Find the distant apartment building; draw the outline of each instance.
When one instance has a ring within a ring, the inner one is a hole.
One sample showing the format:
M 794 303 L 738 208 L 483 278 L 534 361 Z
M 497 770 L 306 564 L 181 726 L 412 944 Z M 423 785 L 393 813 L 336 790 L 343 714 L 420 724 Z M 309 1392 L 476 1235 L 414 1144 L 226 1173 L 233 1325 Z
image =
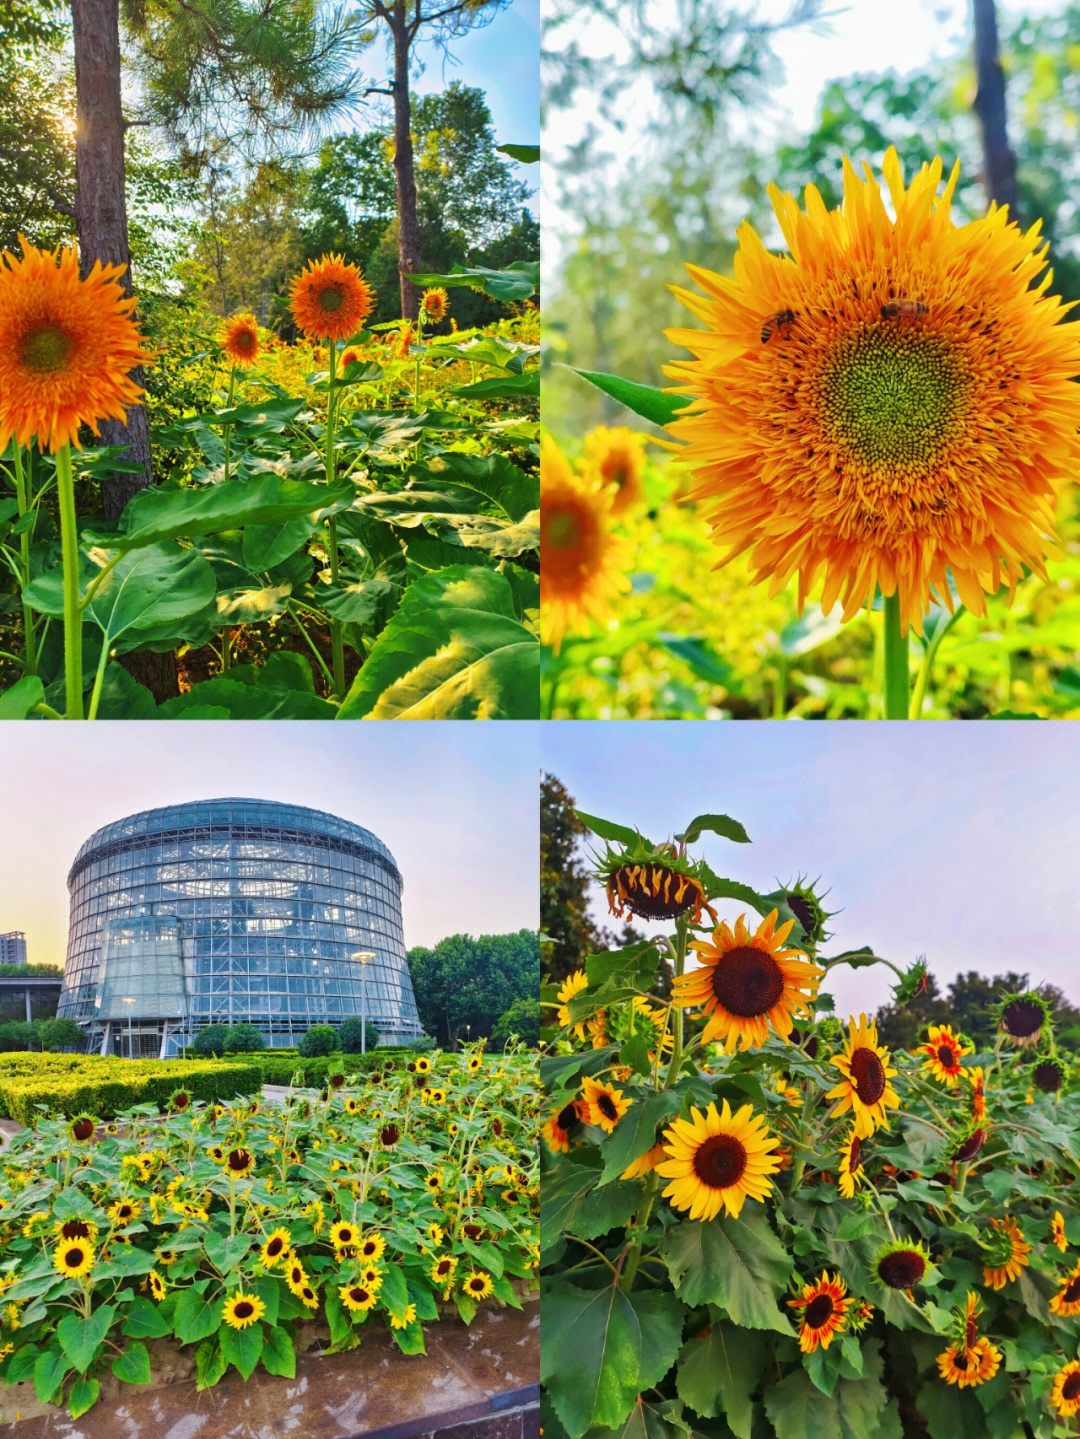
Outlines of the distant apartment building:
M 27 962 L 27 953 L 25 933 L 18 931 L 0 934 L 0 964 L 25 966 Z

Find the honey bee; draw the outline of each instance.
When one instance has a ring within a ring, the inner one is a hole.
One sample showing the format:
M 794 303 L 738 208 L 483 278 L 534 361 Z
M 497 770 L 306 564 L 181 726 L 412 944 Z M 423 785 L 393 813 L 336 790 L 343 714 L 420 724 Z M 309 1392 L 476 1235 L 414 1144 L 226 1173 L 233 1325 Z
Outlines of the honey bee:
M 919 300 L 903 299 L 898 301 L 887 303 L 881 306 L 881 319 L 886 320 L 898 319 L 911 320 L 917 319 L 928 314 L 928 307 Z
M 768 343 L 774 331 L 778 330 L 783 337 L 787 339 L 786 328 L 795 321 L 795 313 L 788 308 L 768 317 L 763 323 L 761 330 L 761 340 L 762 344 Z

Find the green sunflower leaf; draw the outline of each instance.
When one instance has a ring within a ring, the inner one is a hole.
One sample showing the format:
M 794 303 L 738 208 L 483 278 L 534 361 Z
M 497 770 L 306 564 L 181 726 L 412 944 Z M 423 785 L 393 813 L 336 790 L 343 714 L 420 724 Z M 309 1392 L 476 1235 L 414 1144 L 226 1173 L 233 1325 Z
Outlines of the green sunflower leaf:
M 149 1354 L 144 1344 L 139 1341 L 128 1345 L 112 1364 L 112 1372 L 121 1381 L 133 1384 L 149 1384 L 152 1378 Z
M 97 1402 L 100 1392 L 100 1385 L 96 1379 L 79 1379 L 72 1387 L 68 1399 L 68 1411 L 72 1418 L 76 1419 L 86 1412 Z
M 699 838 L 703 832 L 708 831 L 735 842 L 744 843 L 751 842 L 742 824 L 728 816 L 715 814 L 702 814 L 691 821 L 682 835 L 676 836 L 678 840 L 691 844 Z
M 591 815 L 580 810 L 574 810 L 576 817 L 592 832 L 602 838 L 622 845 L 631 850 L 640 844 L 644 838 L 638 832 L 613 822 Z
M 662 427 L 670 423 L 689 402 L 688 397 L 669 394 L 659 389 L 626 380 L 614 375 L 569 367 L 580 377 L 592 384 L 636 414 L 658 426 Z
M 726 1217 L 705 1223 L 685 1219 L 666 1233 L 660 1249 L 679 1297 L 691 1306 L 712 1302 L 722 1308 L 735 1323 L 751 1329 L 767 1329 L 790 1335 L 793 1327 L 778 1306 L 793 1270 L 793 1261 L 763 1216 L 745 1212 L 736 1220 Z
M 87 1318 L 74 1314 L 67 1314 L 57 1325 L 57 1338 L 64 1353 L 76 1370 L 84 1374 L 103 1343 L 116 1311 L 112 1306 L 103 1305 Z
M 986 1417 L 974 1394 L 943 1383 L 935 1377 L 920 1390 L 916 1402 L 921 1413 L 925 1416 L 931 1439 L 986 1439 L 987 1431 Z
M 283 1328 L 273 1327 L 268 1331 L 262 1353 L 263 1367 L 272 1374 L 291 1378 L 295 1377 L 296 1359 L 293 1343 L 289 1335 Z
M 654 1291 L 625 1293 L 611 1284 L 598 1291 L 582 1290 L 564 1281 L 556 1281 L 544 1295 L 545 1342 L 541 1349 L 541 1380 L 560 1419 L 571 1439 L 579 1439 L 591 1425 L 620 1427 L 632 1412 L 642 1392 L 658 1384 L 676 1360 L 682 1336 L 683 1306 L 670 1294 Z
M 198 1341 L 215 1333 L 222 1324 L 222 1303 L 220 1295 L 210 1302 L 201 1293 L 192 1287 L 183 1291 L 178 1300 L 174 1314 L 174 1327 L 177 1338 L 184 1344 Z
M 196 1388 L 201 1391 L 214 1386 L 223 1376 L 227 1367 L 227 1361 L 216 1339 L 209 1338 L 200 1343 L 196 1351 Z
M 766 1414 L 773 1425 L 778 1439 L 902 1439 L 902 1429 L 894 1401 L 890 1400 L 880 1381 L 881 1359 L 874 1354 L 874 1377 L 858 1380 L 840 1380 L 831 1395 L 821 1393 L 804 1370 L 795 1371 L 780 1382 L 766 1389 L 764 1399 Z M 950 1439 L 968 1439 L 959 1431 L 951 1431 Z M 934 1384 L 935 1398 L 942 1386 Z
M 648 1151 L 656 1141 L 657 1127 L 679 1112 L 680 1096 L 669 1089 L 650 1096 L 641 1103 L 635 1103 L 620 1121 L 602 1149 L 604 1168 L 600 1185 L 605 1185 L 617 1178 L 630 1164 Z
M 684 1345 L 679 1358 L 676 1385 L 680 1399 L 705 1418 L 725 1417 L 737 1439 L 751 1439 L 753 1407 L 750 1397 L 759 1381 L 767 1356 L 767 1341 L 761 1333 L 725 1324 L 714 1324 Z
M 264 1348 L 264 1336 L 261 1324 L 255 1324 L 243 1330 L 239 1330 L 223 1325 L 220 1335 L 221 1350 L 227 1362 L 232 1363 L 237 1369 L 245 1380 L 250 1377 L 258 1363 Z

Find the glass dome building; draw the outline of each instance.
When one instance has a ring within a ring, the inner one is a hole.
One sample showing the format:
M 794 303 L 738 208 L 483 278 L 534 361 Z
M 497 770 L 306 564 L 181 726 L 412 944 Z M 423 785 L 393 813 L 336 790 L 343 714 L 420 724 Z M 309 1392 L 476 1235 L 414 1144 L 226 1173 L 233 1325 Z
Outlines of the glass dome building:
M 294 1045 L 312 1024 L 339 1024 L 362 1013 L 377 1026 L 382 1043 L 400 1043 L 423 1035 L 404 949 L 401 909 L 402 877 L 388 848 L 368 830 L 332 815 L 291 805 L 247 799 L 220 799 L 164 807 L 133 815 L 101 828 L 81 846 L 69 873 L 70 916 L 67 955 L 58 1015 L 75 1019 L 85 1030 L 90 1051 L 140 1057 L 171 1056 L 208 1024 L 250 1022 L 260 1029 L 269 1048 Z

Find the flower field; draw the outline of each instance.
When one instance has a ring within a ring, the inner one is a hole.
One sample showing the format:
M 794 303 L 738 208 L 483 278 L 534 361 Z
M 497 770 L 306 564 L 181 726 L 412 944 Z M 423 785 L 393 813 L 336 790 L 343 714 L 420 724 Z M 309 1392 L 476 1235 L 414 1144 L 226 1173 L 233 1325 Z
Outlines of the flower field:
M 538 406 L 536 264 L 417 277 L 426 286 L 417 323 L 367 327 L 372 291 L 356 267 L 328 254 L 295 275 L 289 296 L 296 344 L 261 330 L 252 314 L 234 314 L 219 326 L 158 310 L 148 335 L 115 267 L 99 265 L 82 279 L 72 250 L 47 253 L 27 244 L 21 257 L 6 253 L 0 264 L 0 541 L 8 601 L 0 623 L 0 716 L 92 718 L 500 718 L 535 716 L 538 660 Z M 117 448 L 84 443 L 144 400 L 128 371 L 144 364 L 156 484 L 133 495 L 117 521 L 105 519 L 98 491 L 133 469 Z M 505 303 L 507 317 L 484 330 L 455 331 L 450 290 L 469 285 Z M 163 699 L 119 661 L 128 654 L 169 656 L 179 693 Z
M 579 815 L 605 849 L 594 870 L 616 915 L 666 923 L 667 936 L 600 953 L 544 995 L 552 1015 L 544 1082 L 542 1263 L 544 1432 L 559 1439 L 631 1431 L 667 1439 L 699 1433 L 738 1439 L 1029 1439 L 1073 1435 L 1080 1406 L 1080 1214 L 1072 1197 L 1080 1170 L 1080 1140 L 1074 1119 L 1075 1061 L 1055 1037 L 1053 1012 L 1039 991 L 1003 994 L 994 1013 L 993 1044 L 979 1051 L 952 1023 L 930 1025 L 910 1052 L 890 1053 L 867 1015 L 836 1016 L 827 981 L 837 966 L 894 968 L 894 1003 L 909 1004 L 925 982 L 922 964 L 902 972 L 867 949 L 828 954 L 828 916 L 812 886 L 801 882 L 765 895 L 693 858 L 692 845 L 704 831 L 745 843 L 743 827 L 725 815 L 699 815 L 673 840 L 658 844 L 617 823 Z M 662 962 L 672 977 L 668 999 L 657 997 Z
M 3 1378 L 6 1385 L 30 1384 L 40 1403 L 64 1404 L 75 1418 L 120 1384 L 150 1384 L 159 1370 L 192 1371 L 200 1390 L 215 1385 L 232 1366 L 246 1378 L 260 1365 L 271 1374 L 292 1376 L 298 1350 L 340 1351 L 360 1346 L 370 1325 L 388 1328 L 406 1354 L 424 1354 L 424 1323 L 471 1321 L 481 1304 L 519 1305 L 536 1265 L 536 1093 L 534 1061 L 521 1051 L 487 1059 L 477 1047 L 456 1055 L 396 1056 L 357 1079 L 330 1072 L 324 1091 L 292 1092 L 281 1105 L 253 1097 L 201 1105 L 182 1086 L 174 1089 L 164 1116 L 155 1104 L 133 1108 L 103 1126 L 93 1114 L 41 1121 L 36 1130 L 19 1133 L 4 1152 L 0 1185 L 0 1284 L 3 1290 Z

